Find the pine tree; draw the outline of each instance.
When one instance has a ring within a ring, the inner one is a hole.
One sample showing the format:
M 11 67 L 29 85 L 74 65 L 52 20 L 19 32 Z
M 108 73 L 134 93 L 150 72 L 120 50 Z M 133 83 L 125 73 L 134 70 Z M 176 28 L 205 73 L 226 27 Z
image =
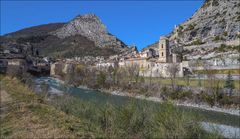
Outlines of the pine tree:
M 225 88 L 229 89 L 229 94 L 231 97 L 232 93 L 232 90 L 236 87 L 234 85 L 234 81 L 232 75 L 231 76 L 230 72 L 229 70 L 226 81 L 225 82 L 224 88 Z

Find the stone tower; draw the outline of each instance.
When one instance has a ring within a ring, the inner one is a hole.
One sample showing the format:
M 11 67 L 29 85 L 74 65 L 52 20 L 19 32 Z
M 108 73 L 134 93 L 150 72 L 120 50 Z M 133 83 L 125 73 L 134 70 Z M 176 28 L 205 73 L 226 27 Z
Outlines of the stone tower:
M 159 62 L 166 63 L 171 62 L 170 59 L 171 61 L 170 57 L 169 46 L 169 42 L 168 38 L 161 36 L 159 42 Z

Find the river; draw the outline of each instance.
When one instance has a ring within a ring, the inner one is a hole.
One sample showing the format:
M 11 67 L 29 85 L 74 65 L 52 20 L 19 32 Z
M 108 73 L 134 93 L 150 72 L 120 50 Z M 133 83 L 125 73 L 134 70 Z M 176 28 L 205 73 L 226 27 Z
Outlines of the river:
M 47 77 L 39 77 L 41 78 L 36 78 L 35 81 L 37 84 L 36 90 L 40 90 L 40 84 L 43 82 L 47 83 L 50 87 L 49 91 L 52 95 L 53 94 L 61 95 L 66 92 L 73 96 L 78 97 L 79 97 L 86 100 L 98 102 L 99 104 L 100 105 L 107 102 L 112 104 L 115 105 L 121 105 L 127 103 L 133 99 L 133 98 L 125 96 L 113 95 L 106 93 L 94 90 L 78 88 L 79 87 L 73 87 L 64 85 L 62 82 L 53 78 Z M 197 116 L 201 116 L 202 121 L 199 121 L 206 131 L 211 131 L 213 128 L 219 131 L 220 133 L 226 137 L 229 137 L 240 138 L 240 116 L 228 114 L 220 112 L 206 110 L 197 108 L 182 106 L 176 106 L 180 109 L 186 112 L 192 113 L 196 115 Z M 143 101 L 147 101 L 144 103 L 148 103 L 151 105 L 162 105 L 158 102 L 149 101 L 145 100 L 138 99 L 136 100 L 140 102 Z

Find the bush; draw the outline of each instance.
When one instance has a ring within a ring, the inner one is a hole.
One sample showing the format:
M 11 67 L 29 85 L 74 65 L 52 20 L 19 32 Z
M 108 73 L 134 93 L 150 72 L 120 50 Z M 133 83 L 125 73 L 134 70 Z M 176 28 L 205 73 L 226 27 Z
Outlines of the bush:
M 228 96 L 224 95 L 219 101 L 219 104 L 222 106 L 226 105 L 230 105 L 234 103 L 233 102 L 232 99 Z
M 178 91 L 172 91 L 170 94 L 170 98 L 173 99 L 181 100 L 190 99 L 192 98 L 192 92 L 190 91 L 176 90 Z
M 223 33 L 224 36 L 228 36 L 228 33 L 226 32 Z
M 225 82 L 224 88 L 230 89 L 229 90 L 229 94 L 231 97 L 232 93 L 232 90 L 236 87 L 234 85 L 234 81 L 232 76 L 230 72 L 229 70 L 227 78 Z
M 106 75 L 103 71 L 99 71 L 101 72 L 97 75 L 97 83 L 100 87 L 104 87 L 106 84 Z
M 211 106 L 213 106 L 215 103 L 214 97 L 211 95 L 206 94 L 208 93 L 201 93 L 200 95 L 200 99 L 205 102 L 209 104 Z
M 217 36 L 212 40 L 216 42 L 218 41 L 223 40 L 225 39 L 221 38 L 223 37 Z
M 193 30 L 194 29 L 194 25 L 190 24 L 187 29 L 188 30 Z
M 199 39 L 198 39 L 194 41 L 189 45 L 200 45 L 205 43 L 203 42 Z
M 235 50 L 237 50 L 240 54 L 240 45 L 236 46 L 232 46 L 232 49 Z

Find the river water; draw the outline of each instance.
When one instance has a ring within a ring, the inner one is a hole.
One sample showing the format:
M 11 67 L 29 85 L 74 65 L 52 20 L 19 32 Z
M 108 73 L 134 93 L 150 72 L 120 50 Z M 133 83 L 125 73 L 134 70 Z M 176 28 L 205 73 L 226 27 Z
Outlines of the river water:
M 99 103 L 99 105 L 106 103 L 110 103 L 114 105 L 120 105 L 125 104 L 134 99 L 126 96 L 111 95 L 111 94 L 98 91 L 94 90 L 78 88 L 79 87 L 73 87 L 64 85 L 62 82 L 53 78 L 47 77 L 41 77 L 35 79 L 36 85 L 37 83 L 36 90 L 40 91 L 40 84 L 43 82 L 47 83 L 50 87 L 49 92 L 52 94 L 62 95 L 63 93 L 67 93 L 73 96 L 81 98 L 87 100 L 97 102 Z M 201 116 L 202 121 L 199 121 L 205 130 L 210 131 L 214 129 L 218 131 L 223 135 L 226 137 L 235 138 L 240 138 L 240 116 L 228 114 L 220 112 L 210 111 L 196 108 L 181 106 L 176 106 L 183 111 L 188 112 L 194 114 L 196 114 L 196 116 Z M 162 105 L 158 102 L 155 102 L 151 101 L 143 100 L 138 99 L 137 101 L 142 102 L 140 101 L 145 101 L 151 105 Z

